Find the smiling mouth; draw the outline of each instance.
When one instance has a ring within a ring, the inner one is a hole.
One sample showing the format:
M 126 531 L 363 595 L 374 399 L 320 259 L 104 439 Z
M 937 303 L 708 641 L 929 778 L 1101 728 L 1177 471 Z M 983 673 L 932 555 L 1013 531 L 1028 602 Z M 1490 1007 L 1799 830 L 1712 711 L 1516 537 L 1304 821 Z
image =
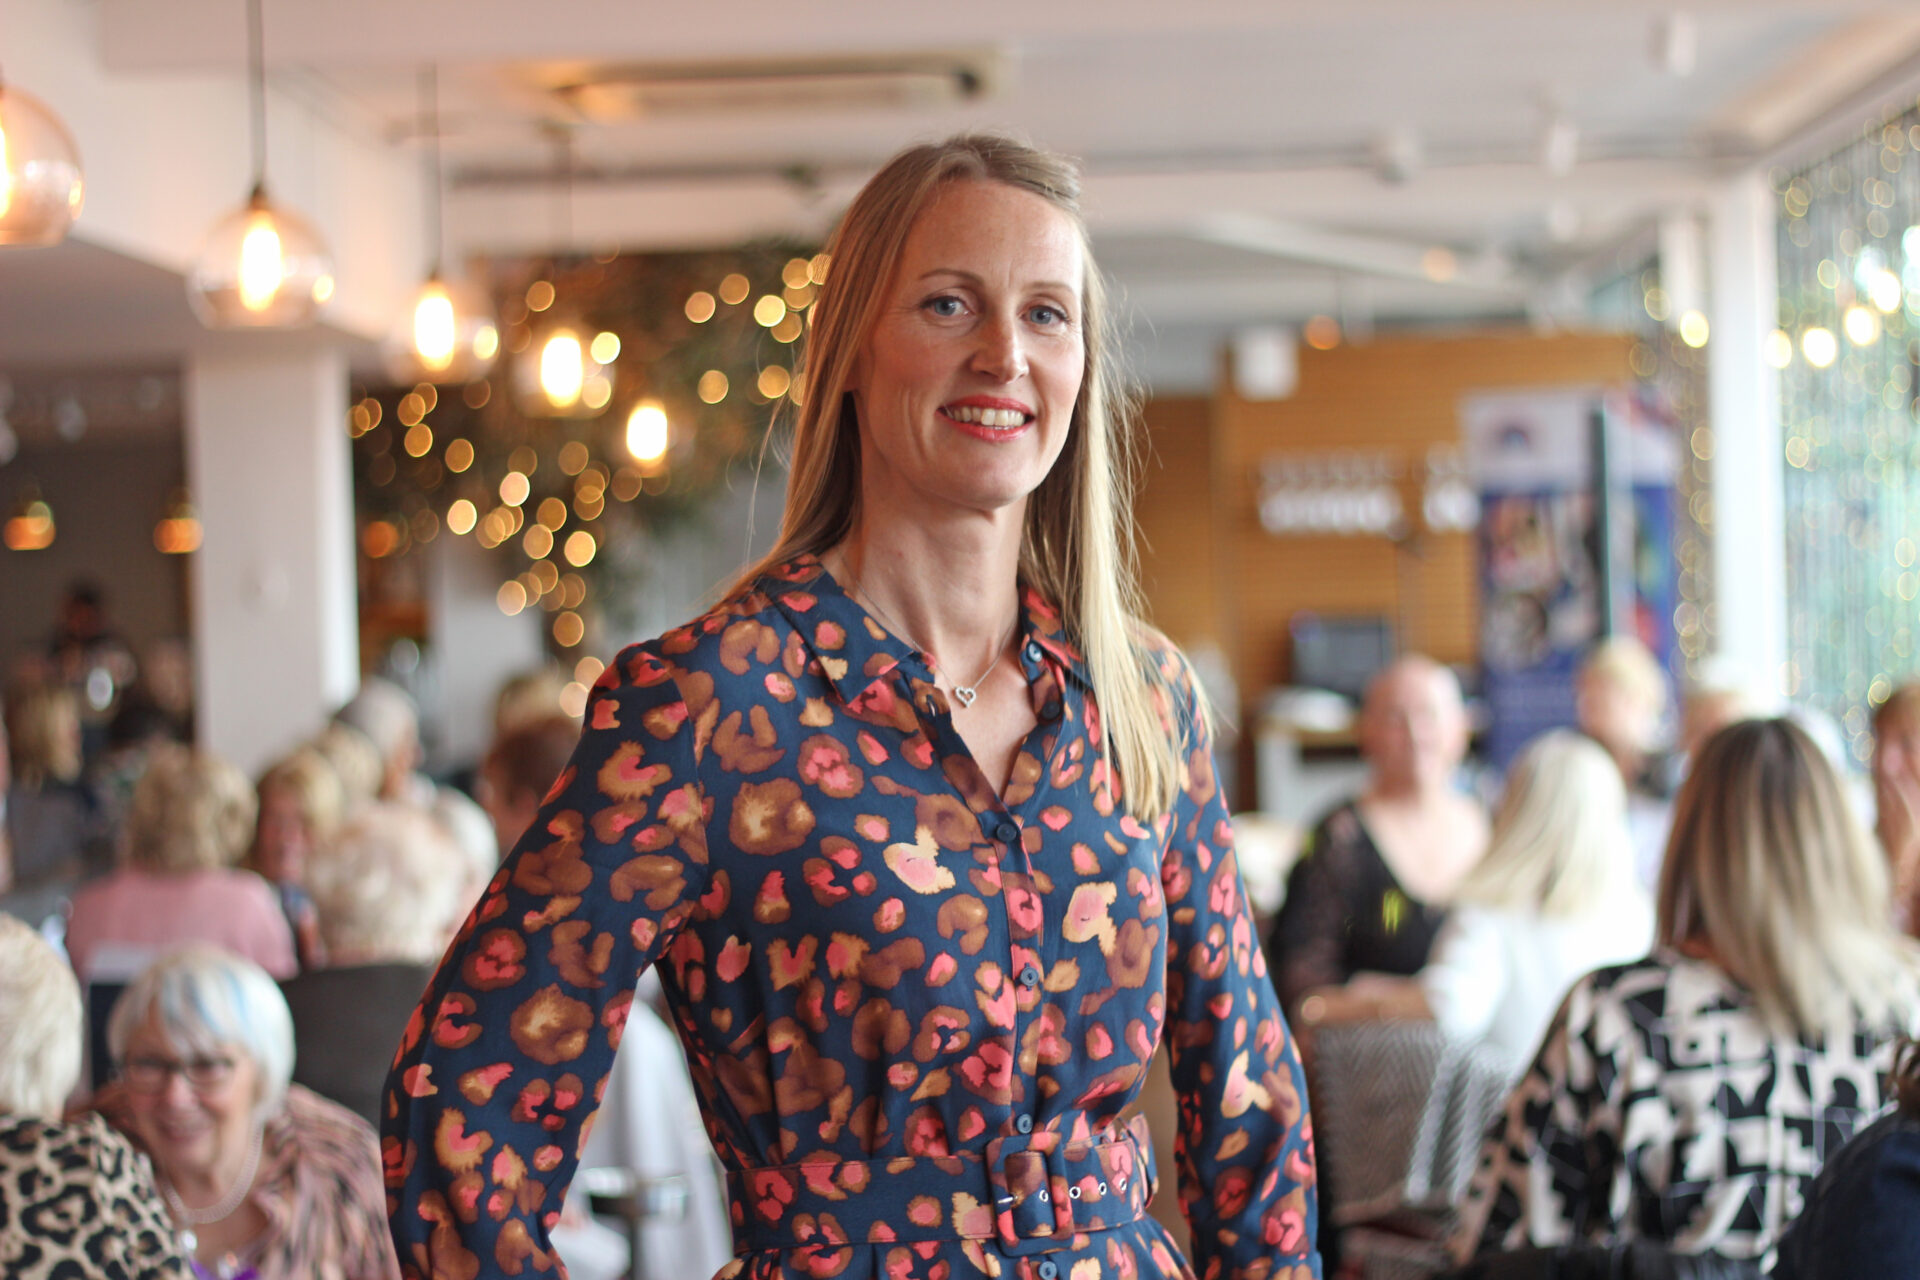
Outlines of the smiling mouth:
M 1015 409 L 993 408 L 954 405 L 943 407 L 942 414 L 955 421 L 997 429 L 1009 429 L 1021 427 L 1033 420 L 1033 415 Z

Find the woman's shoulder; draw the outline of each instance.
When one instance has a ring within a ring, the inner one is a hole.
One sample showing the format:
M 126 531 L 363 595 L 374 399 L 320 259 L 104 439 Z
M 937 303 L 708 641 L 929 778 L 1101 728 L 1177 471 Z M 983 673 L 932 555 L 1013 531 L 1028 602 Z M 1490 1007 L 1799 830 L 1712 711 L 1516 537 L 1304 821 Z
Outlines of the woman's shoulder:
M 114 1185 L 138 1178 L 144 1184 L 143 1155 L 98 1113 L 88 1112 L 70 1119 L 53 1121 L 32 1117 L 13 1117 L 0 1124 L 0 1152 L 9 1178 L 31 1169 L 36 1176 L 70 1186 L 86 1181 Z
M 280 1142 L 303 1144 L 313 1142 L 345 1144 L 377 1143 L 377 1136 L 371 1125 L 359 1114 L 299 1084 L 289 1084 L 276 1128 Z

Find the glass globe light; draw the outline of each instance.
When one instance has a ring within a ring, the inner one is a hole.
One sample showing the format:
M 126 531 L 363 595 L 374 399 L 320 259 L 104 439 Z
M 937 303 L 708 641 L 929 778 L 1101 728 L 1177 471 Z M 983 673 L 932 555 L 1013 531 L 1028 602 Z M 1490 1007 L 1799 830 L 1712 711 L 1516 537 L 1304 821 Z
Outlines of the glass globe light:
M 490 369 L 499 353 L 500 333 L 483 291 L 465 280 L 447 280 L 436 271 L 428 276 L 383 344 L 383 354 L 388 373 L 399 383 L 453 384 L 476 381 Z
M 335 290 L 333 258 L 317 233 L 304 219 L 272 204 L 257 185 L 245 206 L 215 226 L 186 281 L 189 300 L 200 321 L 210 328 L 295 327 L 311 323 Z
M 613 363 L 597 361 L 592 354 L 592 328 L 563 322 L 538 333 L 512 369 L 512 386 L 519 409 L 529 417 L 586 419 L 601 416 L 611 402 L 613 387 Z
M 63 239 L 81 212 L 84 195 L 84 182 L 76 147 L 66 128 L 46 105 L 31 95 L 0 82 L 0 244 L 52 245 Z

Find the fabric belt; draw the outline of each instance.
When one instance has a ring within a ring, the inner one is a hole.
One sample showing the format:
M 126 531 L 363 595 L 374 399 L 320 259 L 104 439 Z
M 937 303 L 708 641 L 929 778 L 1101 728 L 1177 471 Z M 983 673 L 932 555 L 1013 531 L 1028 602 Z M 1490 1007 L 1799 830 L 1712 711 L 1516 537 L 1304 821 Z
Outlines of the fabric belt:
M 1116 1228 L 1142 1219 L 1156 1183 L 1146 1119 L 1139 1115 L 1088 1140 L 1063 1142 L 1061 1134 L 1043 1131 L 995 1138 L 981 1149 L 944 1156 L 866 1160 L 827 1160 L 727 1171 L 735 1212 L 735 1254 L 766 1250 L 951 1240 L 993 1241 L 1007 1255 L 1049 1253 L 1070 1247 L 1074 1236 Z

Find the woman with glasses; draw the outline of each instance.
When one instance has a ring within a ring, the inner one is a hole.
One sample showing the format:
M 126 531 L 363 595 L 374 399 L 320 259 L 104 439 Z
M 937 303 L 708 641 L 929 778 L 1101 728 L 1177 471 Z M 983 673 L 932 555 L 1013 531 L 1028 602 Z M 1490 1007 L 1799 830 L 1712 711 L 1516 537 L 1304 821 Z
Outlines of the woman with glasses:
M 375 1135 L 360 1117 L 289 1082 L 293 1061 L 292 1026 L 287 1006 L 273 980 L 258 965 L 212 947 L 196 946 L 165 955 L 130 985 L 112 1011 L 107 1040 L 118 1077 L 97 1102 L 101 1110 L 150 1155 L 179 1240 L 202 1280 L 302 1280 L 322 1276 L 350 1280 L 390 1280 L 398 1274 L 385 1230 L 385 1203 Z

